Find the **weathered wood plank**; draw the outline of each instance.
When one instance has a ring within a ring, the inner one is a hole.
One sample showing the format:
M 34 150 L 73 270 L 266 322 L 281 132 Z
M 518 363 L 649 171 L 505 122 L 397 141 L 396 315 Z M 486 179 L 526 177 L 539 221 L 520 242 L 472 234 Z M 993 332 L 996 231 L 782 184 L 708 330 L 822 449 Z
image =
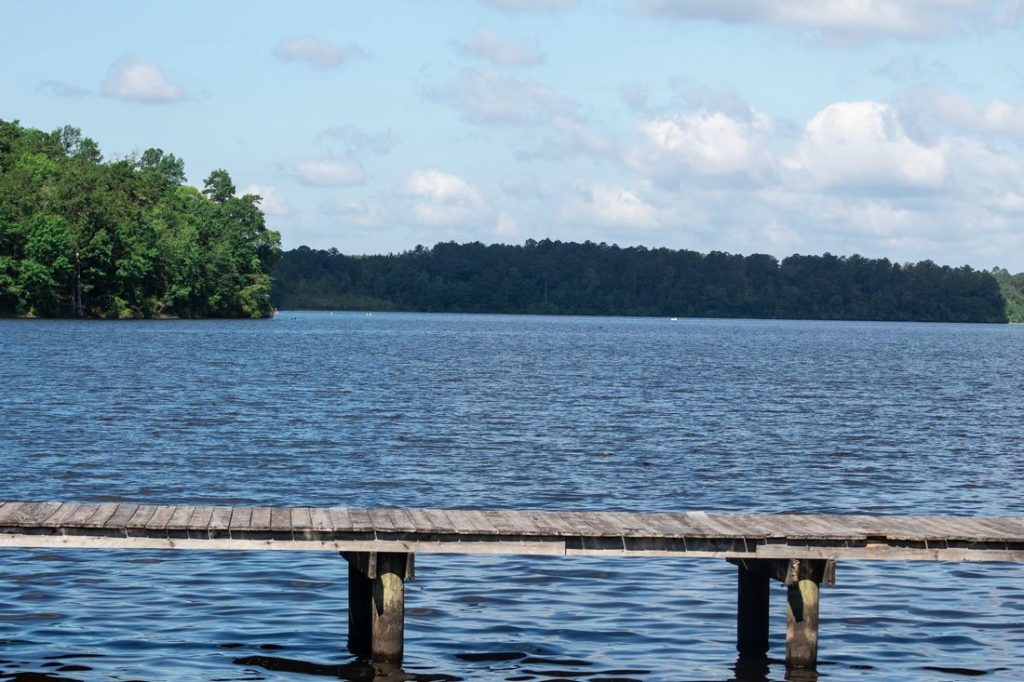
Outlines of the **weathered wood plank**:
M 386 509 L 386 511 L 391 522 L 396 531 L 401 532 L 413 533 L 416 529 L 415 525 L 405 510 L 396 508 Z
M 98 529 L 103 528 L 106 523 L 119 507 L 119 503 L 102 503 L 97 506 L 94 514 L 80 525 L 85 528 Z
M 537 534 L 532 524 L 528 523 L 523 515 L 512 511 L 502 510 L 481 510 L 481 512 L 492 526 L 496 528 L 501 535 L 533 535 Z
M 348 508 L 348 513 L 353 532 L 371 532 L 375 531 L 375 524 L 368 511 L 364 509 L 360 509 Z
M 0 508 L 0 525 L 4 524 L 8 518 L 12 518 L 16 515 L 18 511 L 25 503 L 13 502 L 5 504 L 4 508 Z
M 60 508 L 61 504 L 57 502 L 35 502 L 31 503 L 22 503 L 5 515 L 2 524 L 11 527 L 22 527 L 29 528 L 38 527 L 50 516 Z
M 46 526 L 54 528 L 60 528 L 67 518 L 69 518 L 81 505 L 78 503 L 64 503 L 56 512 L 46 519 Z
M 255 532 L 269 532 L 271 529 L 271 509 L 266 507 L 258 507 L 252 509 L 249 530 Z
M 425 533 L 429 534 L 439 532 L 435 527 L 433 523 L 430 519 L 425 510 L 421 509 L 405 509 L 406 512 L 417 533 Z
M 534 519 L 541 523 L 545 523 L 555 530 L 555 534 L 565 536 L 572 537 L 578 535 L 578 531 L 575 525 L 560 512 L 548 511 L 539 511 Z
M 166 505 L 161 505 L 156 508 L 152 517 L 145 525 L 146 530 L 155 531 L 161 531 L 165 529 L 167 524 L 170 520 L 176 508 L 177 507 Z
M 207 532 L 214 510 L 212 507 L 196 507 L 187 524 L 187 529 L 191 535 L 196 534 L 202 534 Z
M 334 532 L 354 532 L 354 524 L 351 517 L 350 512 L 347 508 L 343 508 L 333 507 L 328 510 Z
M 457 530 L 456 526 L 444 510 L 434 509 L 424 509 L 424 513 L 432 525 L 433 532 L 443 534 L 455 534 Z
M 495 535 L 500 534 L 498 530 L 487 518 L 480 510 L 461 510 L 461 516 L 466 522 L 472 525 L 474 532 L 489 535 Z
M 366 511 L 370 518 L 374 532 L 381 532 L 390 533 L 397 532 L 386 509 L 371 509 Z
M 311 528 L 317 532 L 330 532 L 334 529 L 332 521 L 328 510 L 323 508 L 309 508 Z
M 240 533 L 249 531 L 251 524 L 253 513 L 253 507 L 236 507 L 232 509 L 229 525 L 229 532 L 234 533 Z
M 104 524 L 104 528 L 114 530 L 124 530 L 127 523 L 135 514 L 139 507 L 138 504 L 123 503 L 119 505 L 116 511 Z
M 592 514 L 585 512 L 568 511 L 562 513 L 564 518 L 577 530 L 576 535 L 592 537 L 621 537 L 621 532 L 613 527 L 604 523 Z
M 213 507 L 212 514 L 209 521 L 208 530 L 212 532 L 224 532 L 230 529 L 231 522 L 233 511 L 232 507 L 224 506 Z
M 276 533 L 286 533 L 292 531 L 291 516 L 291 509 L 275 507 L 270 509 L 270 531 Z
M 189 506 L 175 506 L 164 527 L 167 530 L 187 530 L 189 521 L 196 507 Z
M 132 530 L 145 529 L 147 525 L 156 513 L 158 507 L 154 505 L 140 505 L 132 516 L 125 524 L 125 530 Z
M 291 526 L 293 531 L 305 532 L 312 529 L 312 523 L 310 509 L 306 507 L 291 508 Z

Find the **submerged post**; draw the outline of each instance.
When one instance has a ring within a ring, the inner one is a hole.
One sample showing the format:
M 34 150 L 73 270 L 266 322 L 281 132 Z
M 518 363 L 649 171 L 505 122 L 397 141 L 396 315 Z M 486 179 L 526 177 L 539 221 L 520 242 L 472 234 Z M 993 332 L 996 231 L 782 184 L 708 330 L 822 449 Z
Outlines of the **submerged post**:
M 369 658 L 372 653 L 371 620 L 373 582 L 359 566 L 357 561 L 350 559 L 346 556 L 348 563 L 348 636 L 347 648 L 349 652 L 362 658 Z
M 824 581 L 828 584 L 834 584 L 834 562 L 823 560 L 791 560 L 786 582 L 787 594 L 786 666 L 790 669 L 815 669 L 817 664 L 818 644 L 819 600 L 820 584 Z
M 740 659 L 757 659 L 766 658 L 769 647 L 769 615 L 770 579 L 768 571 L 751 561 L 737 563 L 738 583 L 737 616 L 737 649 Z
M 346 552 L 341 554 L 349 563 L 349 625 L 348 644 L 350 652 L 361 657 L 370 657 L 374 662 L 391 663 L 401 663 L 404 651 L 404 584 L 414 576 L 414 555 L 410 553 Z

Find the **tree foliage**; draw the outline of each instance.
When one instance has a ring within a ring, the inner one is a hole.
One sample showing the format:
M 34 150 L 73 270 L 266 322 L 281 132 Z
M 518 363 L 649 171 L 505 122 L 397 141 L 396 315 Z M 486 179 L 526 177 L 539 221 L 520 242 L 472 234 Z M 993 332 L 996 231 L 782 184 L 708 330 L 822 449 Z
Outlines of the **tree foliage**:
M 1003 295 L 1006 301 L 1006 311 L 1009 321 L 1015 323 L 1024 323 L 1024 273 L 1012 274 L 1004 268 L 993 268 L 992 273 L 998 282 Z
M 270 315 L 270 272 L 280 255 L 280 236 L 266 227 L 258 195 L 235 196 L 235 188 L 226 170 L 212 171 L 202 192 L 185 184 L 184 161 L 159 149 L 147 149 L 141 156 L 105 162 L 96 143 L 69 125 L 49 133 L 0 120 L 0 315 L 123 317 L 179 316 L 260 317 Z
M 745 256 L 719 252 L 704 254 L 686 250 L 626 248 L 606 244 L 527 240 L 522 246 L 444 243 L 392 255 L 354 256 L 302 247 L 285 253 L 275 272 L 273 300 L 279 308 L 410 310 L 416 311 L 615 315 L 989 322 L 1006 322 L 1005 303 L 993 274 L 962 267 L 939 266 L 930 261 L 906 265 L 854 255 L 849 257 L 793 255 L 781 261 L 763 253 Z

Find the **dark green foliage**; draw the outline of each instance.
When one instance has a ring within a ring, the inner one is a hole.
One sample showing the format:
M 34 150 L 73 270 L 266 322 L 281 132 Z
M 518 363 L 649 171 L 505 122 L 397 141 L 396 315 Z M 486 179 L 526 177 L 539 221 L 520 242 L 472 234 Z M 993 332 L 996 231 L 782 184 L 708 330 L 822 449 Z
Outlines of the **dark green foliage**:
M 104 163 L 97 144 L 68 125 L 49 134 L 0 120 L 0 315 L 123 317 L 179 316 L 260 317 L 270 315 L 270 270 L 280 256 L 279 234 L 266 228 L 257 195 L 234 196 L 235 187 L 225 170 L 212 171 L 202 192 L 185 184 L 184 161 L 159 149 L 147 149 L 140 157 Z
M 1024 323 L 1024 273 L 1013 274 L 1002 268 L 993 268 L 992 273 L 998 282 L 1003 295 L 1006 301 L 1006 314 L 1011 323 Z
M 904 265 L 856 256 L 792 256 L 780 262 L 765 254 L 745 256 L 716 252 L 705 254 L 685 250 L 626 248 L 604 244 L 529 240 L 523 246 L 443 243 L 394 255 L 361 257 L 303 247 L 286 252 L 276 268 L 273 300 L 279 308 L 410 310 L 420 311 L 613 315 L 987 322 L 1006 322 L 1005 303 L 993 274 L 966 267 L 952 268 L 927 261 Z

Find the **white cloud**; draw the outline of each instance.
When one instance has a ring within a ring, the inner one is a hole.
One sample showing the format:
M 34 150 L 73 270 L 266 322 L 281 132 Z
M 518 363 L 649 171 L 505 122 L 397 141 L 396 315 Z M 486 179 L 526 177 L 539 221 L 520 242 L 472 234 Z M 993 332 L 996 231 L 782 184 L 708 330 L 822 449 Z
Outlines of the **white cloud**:
M 107 78 L 101 85 L 101 90 L 104 95 L 126 101 L 134 101 L 148 103 L 165 103 L 178 101 L 184 98 L 185 94 L 181 88 L 169 82 L 164 73 L 154 64 L 131 57 L 124 57 L 113 64 Z
M 413 199 L 413 213 L 417 221 L 425 225 L 434 226 L 450 226 L 474 224 L 486 219 L 491 210 L 481 193 L 460 177 L 433 169 L 415 171 L 408 175 L 401 187 L 401 193 Z
M 778 0 L 771 2 L 760 0 L 639 0 L 638 5 L 645 13 L 683 19 L 709 19 L 732 23 L 748 23 L 778 25 L 809 29 L 850 37 L 890 35 L 899 37 L 930 38 L 971 27 L 996 28 L 1019 24 L 1021 3 L 1016 0 Z
M 261 198 L 260 206 L 263 212 L 268 215 L 279 216 L 285 216 L 291 214 L 291 207 L 276 187 L 269 185 L 260 185 L 252 184 L 243 188 L 238 192 L 238 196 L 243 196 L 247 194 L 259 195 Z
M 490 62 L 501 65 L 535 65 L 543 63 L 545 57 L 536 46 L 524 45 L 507 39 L 486 28 L 480 28 L 466 42 L 459 42 L 455 44 L 458 51 L 465 56 Z
M 566 98 L 554 89 L 532 80 L 507 77 L 492 69 L 468 69 L 457 79 L 442 90 L 432 93 L 434 98 L 459 110 L 466 119 L 475 123 L 522 126 L 545 125 L 560 116 L 571 115 L 575 108 Z
M 625 187 L 595 183 L 588 186 L 579 187 L 576 192 L 565 201 L 561 211 L 562 221 L 634 228 L 650 228 L 658 226 L 657 210 L 643 200 L 632 190 Z
M 645 144 L 627 154 L 627 161 L 636 169 L 664 178 L 672 178 L 681 175 L 714 176 L 731 175 L 758 176 L 772 164 L 765 142 L 774 128 L 766 116 L 752 112 L 746 119 L 717 111 L 701 110 L 690 114 L 684 114 L 641 120 L 636 126 Z
M 792 156 L 782 162 L 783 167 L 796 174 L 798 182 L 809 182 L 816 187 L 884 191 L 890 189 L 939 188 L 946 178 L 948 165 L 948 145 L 943 142 L 928 146 L 916 142 L 907 135 L 895 110 L 886 104 L 869 101 L 836 102 L 816 114 L 807 125 L 805 131 Z
M 937 125 L 941 128 L 947 128 L 974 135 L 997 135 L 1024 144 L 1024 101 L 1015 104 L 1001 99 L 994 99 L 982 104 L 977 103 L 961 93 L 942 89 L 925 87 L 913 91 L 901 104 L 904 110 L 913 118 L 915 123 L 926 128 Z
M 302 184 L 321 187 L 334 187 L 356 185 L 364 183 L 366 178 L 363 170 L 360 166 L 331 159 L 321 159 L 317 160 L 306 160 L 293 162 L 288 167 L 288 172 Z
M 365 54 L 360 47 L 352 45 L 343 45 L 329 42 L 310 36 L 304 36 L 280 40 L 272 52 L 278 60 L 289 62 L 300 61 L 325 69 L 336 68 L 349 61 Z

